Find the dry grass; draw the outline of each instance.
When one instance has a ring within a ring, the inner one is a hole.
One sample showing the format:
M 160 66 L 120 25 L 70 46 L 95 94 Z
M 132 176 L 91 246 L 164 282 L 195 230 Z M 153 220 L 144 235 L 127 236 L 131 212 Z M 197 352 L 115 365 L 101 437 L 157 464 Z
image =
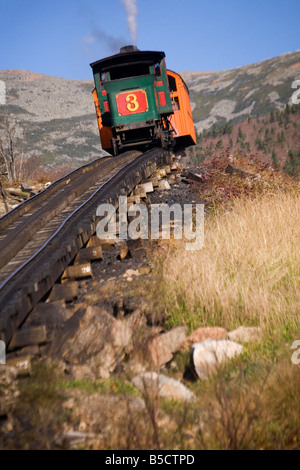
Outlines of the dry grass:
M 202 404 L 198 419 L 198 432 L 194 444 L 196 448 L 229 450 L 272 449 L 280 450 L 289 449 L 299 449 L 299 400 L 300 378 L 294 365 L 288 360 L 275 365 L 268 365 L 260 363 L 261 370 L 253 363 L 248 369 L 246 362 L 238 359 L 234 367 L 226 367 L 224 371 L 220 369 L 212 380 L 198 391 L 198 400 Z
M 192 330 L 201 326 L 224 326 L 228 331 L 240 325 L 261 326 L 263 334 L 259 342 L 246 344 L 242 355 L 221 367 L 208 381 L 198 381 L 189 384 L 196 395 L 199 408 L 192 418 L 186 418 L 183 429 L 193 429 L 191 441 L 184 440 L 183 447 L 213 449 L 299 449 L 299 398 L 300 383 L 299 366 L 291 362 L 291 345 L 294 339 L 299 339 L 300 324 L 300 191 L 294 186 L 286 189 L 269 189 L 261 194 L 252 193 L 250 197 L 235 198 L 225 209 L 223 205 L 214 209 L 205 222 L 205 246 L 199 251 L 186 251 L 184 243 L 172 243 L 166 255 L 158 255 L 153 273 L 157 280 L 153 289 L 157 310 L 165 312 L 166 322 L 171 326 L 186 324 Z M 178 416 L 178 421 L 183 414 L 182 409 Z M 172 417 L 177 419 L 173 409 Z M 174 439 L 178 442 L 178 435 Z
M 161 300 L 168 315 L 170 325 L 186 323 L 192 328 L 198 326 L 216 325 L 231 328 L 240 324 L 247 325 L 257 325 L 267 329 L 288 323 L 294 324 L 299 319 L 300 305 L 300 192 L 278 192 L 267 194 L 251 199 L 241 198 L 234 201 L 232 210 L 213 213 L 205 222 L 205 244 L 201 250 L 192 252 L 186 250 L 184 244 L 169 253 L 160 266 L 159 280 L 161 295 Z

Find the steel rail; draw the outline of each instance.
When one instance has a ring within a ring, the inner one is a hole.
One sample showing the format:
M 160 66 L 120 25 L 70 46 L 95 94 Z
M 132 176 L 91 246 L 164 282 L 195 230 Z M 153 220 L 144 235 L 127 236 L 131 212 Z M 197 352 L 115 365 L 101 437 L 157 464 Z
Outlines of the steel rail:
M 33 235 L 50 221 L 54 217 L 64 210 L 71 201 L 87 191 L 90 185 L 95 183 L 96 181 L 107 168 L 113 166 L 124 159 L 134 154 L 131 152 L 126 152 L 120 157 L 103 162 L 94 169 L 90 166 L 71 183 L 67 186 L 65 186 L 56 193 L 56 192 L 45 200 L 43 205 L 37 207 L 36 210 L 25 219 L 19 218 L 17 226 L 8 231 L 0 240 L 0 251 L 2 254 L 0 261 L 0 269 L 2 268 L 20 252 L 23 247 L 32 239 Z
M 94 160 L 93 161 L 78 168 L 72 171 L 66 175 L 58 179 L 53 182 L 47 187 L 42 190 L 19 204 L 17 206 L 1 216 L 0 219 L 0 232 L 20 217 L 49 197 L 51 195 L 56 192 L 67 184 L 74 181 L 82 175 L 87 172 L 96 168 L 114 157 L 109 156 L 105 156 Z
M 111 181 L 117 177 L 119 173 L 132 164 L 132 162 L 128 162 L 120 168 L 119 168 L 117 172 L 107 180 L 100 185 L 92 194 L 92 195 L 73 211 L 67 217 L 58 228 L 40 248 L 27 260 L 12 273 L 10 275 L 0 286 L 0 295 L 2 290 L 9 282 L 9 281 L 15 277 L 45 250 L 48 246 L 61 231 L 72 217 L 74 216 L 83 208 L 101 191 L 102 191 L 104 186 L 108 185 Z
M 88 198 L 72 211 L 43 245 L 2 282 L 0 286 L 0 294 L 1 298 L 0 307 L 1 314 L 0 319 L 0 339 L 4 339 L 8 343 L 17 327 L 21 324 L 32 309 L 51 288 L 87 241 L 96 231 L 96 208 L 100 203 L 110 201 L 117 205 L 118 197 L 123 189 L 122 194 L 127 194 L 144 178 L 148 177 L 156 167 L 163 163 L 169 163 L 170 157 L 169 152 L 159 149 L 154 149 L 132 159 L 121 166 L 94 191 Z M 112 172 L 117 162 L 114 158 Z

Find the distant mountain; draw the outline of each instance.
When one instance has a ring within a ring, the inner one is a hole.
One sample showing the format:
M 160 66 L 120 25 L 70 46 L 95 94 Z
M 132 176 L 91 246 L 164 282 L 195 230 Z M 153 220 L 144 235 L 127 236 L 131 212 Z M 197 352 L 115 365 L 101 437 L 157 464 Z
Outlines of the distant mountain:
M 42 156 L 41 164 L 48 166 L 54 166 L 68 163 L 70 167 L 79 165 L 96 158 L 104 153 L 101 148 L 92 93 L 94 85 L 93 81 L 81 81 L 58 78 L 21 70 L 0 71 L 0 85 L 2 83 L 2 93 L 0 103 L 0 117 L 6 114 L 16 122 L 18 142 L 26 156 Z M 3 92 L 3 81 L 6 87 Z
M 94 85 L 92 80 L 82 81 L 58 78 L 21 70 L 0 71 L 0 132 L 3 131 L 3 116 L 8 115 L 15 122 L 16 144 L 27 157 L 33 156 L 38 157 L 41 164 L 50 168 L 61 165 L 78 166 L 99 156 L 104 153 L 101 148 L 92 94 Z M 300 79 L 300 50 L 258 63 L 223 71 L 211 72 L 183 72 L 182 75 L 189 87 L 195 125 L 198 132 L 232 119 L 234 123 L 253 117 L 266 115 L 273 110 L 283 110 L 286 104 L 290 101 L 293 91 L 291 87 L 294 80 Z
M 195 126 L 198 133 L 215 125 L 232 119 L 235 123 L 251 117 L 263 116 L 268 114 L 273 110 L 283 110 L 287 103 L 291 104 L 291 97 L 294 91 L 292 87 L 293 80 L 300 79 L 300 50 L 253 64 L 222 71 L 210 72 L 185 72 L 181 74 L 186 82 L 189 89 Z

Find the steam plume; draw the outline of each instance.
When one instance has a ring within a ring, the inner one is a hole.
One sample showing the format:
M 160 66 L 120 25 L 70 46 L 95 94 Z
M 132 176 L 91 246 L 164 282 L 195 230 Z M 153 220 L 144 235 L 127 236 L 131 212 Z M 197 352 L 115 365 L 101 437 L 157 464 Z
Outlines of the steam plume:
M 137 40 L 138 18 L 138 14 L 137 1 L 139 0 L 121 0 L 124 5 L 126 14 L 127 16 L 127 22 L 129 31 L 133 45 L 137 45 Z
M 122 46 L 126 43 L 126 39 L 122 37 L 115 37 L 97 28 L 95 28 L 91 33 L 83 38 L 83 45 L 85 52 L 89 55 L 93 55 L 93 46 L 102 43 L 106 48 L 109 52 L 114 54 L 118 52 Z M 1 82 L 0 84 L 0 93 L 1 91 Z

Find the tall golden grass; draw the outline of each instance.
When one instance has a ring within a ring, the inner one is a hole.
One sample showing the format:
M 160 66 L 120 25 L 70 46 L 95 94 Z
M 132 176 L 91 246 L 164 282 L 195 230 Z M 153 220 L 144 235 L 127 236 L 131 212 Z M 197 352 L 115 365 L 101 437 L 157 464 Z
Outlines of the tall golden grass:
M 179 248 L 171 250 L 161 265 L 161 270 L 159 282 L 162 300 L 171 324 L 185 323 L 192 327 L 217 324 L 229 329 L 238 325 L 256 325 L 269 329 L 284 323 L 295 324 L 300 316 L 300 193 L 296 191 L 288 192 L 278 191 L 271 194 L 266 194 L 253 199 L 241 198 L 235 200 L 230 211 L 218 211 L 208 217 L 205 223 L 205 245 L 200 251 L 187 251 L 183 242 Z

